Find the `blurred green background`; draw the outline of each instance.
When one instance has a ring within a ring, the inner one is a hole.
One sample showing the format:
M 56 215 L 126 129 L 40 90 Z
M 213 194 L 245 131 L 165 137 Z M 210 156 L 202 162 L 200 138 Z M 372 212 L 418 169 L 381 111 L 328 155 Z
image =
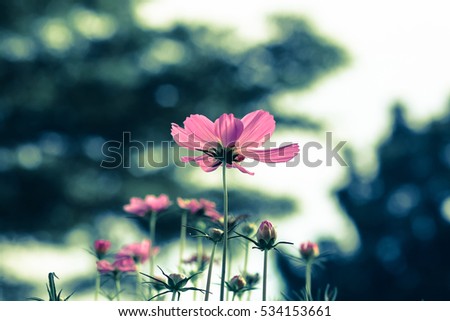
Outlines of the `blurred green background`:
M 170 123 L 181 123 L 189 114 L 200 113 L 212 119 L 228 111 L 240 117 L 258 108 L 272 112 L 278 124 L 273 142 L 299 142 L 301 149 L 309 140 L 326 144 L 325 132 L 333 132 L 333 144 L 346 141 L 342 154 L 349 166 L 332 165 L 309 168 L 301 161 L 296 167 L 258 165 L 254 177 L 230 172 L 230 210 L 234 215 L 247 214 L 252 222 L 270 218 L 278 227 L 280 238 L 298 244 L 309 239 L 320 243 L 325 265 L 315 272 L 314 287 L 324 289 L 327 284 L 338 287 L 340 300 L 450 300 L 450 122 L 448 96 L 450 91 L 449 36 L 450 25 L 441 2 L 432 1 L 424 6 L 401 1 L 392 6 L 386 1 L 364 6 L 356 1 L 337 3 L 314 1 L 241 2 L 168 1 L 15 1 L 1 1 L 0 7 L 0 300 L 20 300 L 44 293 L 47 272 L 55 271 L 67 289 L 78 289 L 78 299 L 90 299 L 96 261 L 85 252 L 96 238 L 110 238 L 117 248 L 128 242 L 140 241 L 146 232 L 121 209 L 131 196 L 166 193 L 175 201 L 176 197 L 205 197 L 216 201 L 221 210 L 220 173 L 205 173 L 196 167 L 176 168 L 165 143 L 171 141 Z M 138 157 L 130 144 L 123 145 L 123 160 L 132 166 L 107 169 L 101 167 L 103 143 L 113 140 L 122 142 L 124 132 L 130 132 L 134 141 L 155 142 L 155 148 Z M 280 271 L 272 286 L 293 300 L 304 283 L 302 267 L 279 255 L 274 263 Z M 175 249 L 180 217 L 175 208 L 158 223 L 157 242 L 168 249 Z M 137 166 L 148 157 L 159 160 L 169 154 L 169 167 Z M 310 156 L 312 160 L 325 158 L 325 148 Z

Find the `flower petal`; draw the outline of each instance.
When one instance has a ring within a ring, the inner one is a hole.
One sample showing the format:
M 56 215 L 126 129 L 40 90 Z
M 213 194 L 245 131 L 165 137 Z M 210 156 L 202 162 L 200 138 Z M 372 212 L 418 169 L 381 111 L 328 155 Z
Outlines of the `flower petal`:
M 223 147 L 229 147 L 235 144 L 238 139 L 243 132 L 244 126 L 240 119 L 235 118 L 233 114 L 224 114 L 218 118 L 214 123 L 215 127 L 215 135 L 219 138 L 221 142 Z
M 172 123 L 171 132 L 171 134 L 175 141 L 180 147 L 184 147 L 192 150 L 196 150 L 201 149 L 203 144 L 201 142 L 193 133 L 179 126 L 178 124 Z
M 247 170 L 242 166 L 236 163 L 233 163 L 232 167 L 235 168 L 236 168 L 242 172 L 243 173 L 248 174 L 253 176 L 255 174 L 252 172 L 250 172 Z
M 184 121 L 184 126 L 187 132 L 192 132 L 200 140 L 204 142 L 213 144 L 217 142 L 219 138 L 215 134 L 215 130 L 214 123 L 204 115 L 200 115 L 196 114 L 189 117 Z
M 269 112 L 262 110 L 258 110 L 248 114 L 242 118 L 242 122 L 244 125 L 244 129 L 238 141 L 238 145 L 241 147 L 259 147 L 266 141 L 270 138 L 275 129 L 275 121 L 273 116 Z
M 203 155 L 199 155 L 201 156 L 183 156 L 181 157 L 181 161 L 187 163 L 193 161 L 201 160 L 203 157 Z
M 246 157 L 259 161 L 266 163 L 273 163 L 286 162 L 290 160 L 296 156 L 299 152 L 299 148 L 298 144 L 291 144 L 277 148 L 261 150 L 249 149 L 244 149 L 240 152 Z

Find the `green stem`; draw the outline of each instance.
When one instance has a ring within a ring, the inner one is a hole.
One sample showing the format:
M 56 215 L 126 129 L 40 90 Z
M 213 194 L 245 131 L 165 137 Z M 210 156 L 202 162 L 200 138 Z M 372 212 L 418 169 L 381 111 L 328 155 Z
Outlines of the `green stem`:
M 264 251 L 264 258 L 263 277 L 263 287 L 262 300 L 265 301 L 266 301 L 267 295 L 267 269 L 268 255 L 268 251 L 266 248 Z
M 232 263 L 232 254 L 231 256 L 232 251 L 229 249 L 228 248 L 227 266 L 227 278 L 225 279 L 229 280 L 231 279 Z M 227 302 L 229 300 L 229 296 L 230 292 L 227 287 L 226 292 L 226 298 Z
M 207 281 L 206 288 L 205 297 L 205 301 L 208 301 L 209 299 L 210 289 L 212 273 L 213 265 L 214 261 L 214 257 L 217 243 L 215 242 L 214 241 L 213 245 L 210 258 L 208 269 Z
M 234 301 L 236 296 L 236 292 L 233 292 L 232 301 Z
M 197 238 L 197 271 L 199 271 L 202 269 L 203 261 L 203 239 L 201 238 Z M 195 301 L 197 297 L 197 291 L 194 291 L 193 296 L 193 300 Z M 197 281 L 201 281 L 196 278 L 193 281 L 194 284 L 197 288 Z
M 249 242 L 245 242 L 245 251 L 243 273 L 244 279 L 247 275 L 248 263 L 250 248 L 250 244 Z
M 155 239 L 156 241 L 155 235 L 157 215 L 158 214 L 152 211 L 150 212 L 149 223 L 149 238 L 150 242 L 149 253 L 149 274 L 150 276 L 154 276 L 154 259 L 152 256 L 153 249 L 155 245 Z M 152 297 L 153 291 L 152 286 L 149 286 L 149 297 Z
M 224 301 L 225 297 L 225 289 L 226 267 L 227 254 L 228 240 L 228 195 L 226 177 L 226 161 L 223 161 L 223 171 L 222 175 L 223 185 L 224 221 L 224 234 L 222 262 L 221 280 L 220 287 L 220 301 Z
M 98 271 L 96 276 L 95 291 L 95 301 L 99 300 L 98 299 L 98 297 L 100 290 L 101 276 L 99 272 Z
M 154 261 L 152 258 L 152 251 L 155 245 L 155 240 L 156 240 L 155 236 L 156 222 L 157 218 L 157 214 L 151 211 L 150 215 L 149 224 L 149 228 L 150 238 L 151 245 L 149 249 L 149 275 L 154 276 Z
M 140 290 L 141 284 L 140 268 L 140 264 L 136 264 L 136 288 L 135 290 L 136 300 L 141 300 Z
M 198 239 L 197 237 L 197 267 L 198 271 L 200 271 L 203 263 L 203 239 L 199 237 Z
M 187 211 L 183 211 L 182 213 L 181 220 L 180 240 L 180 247 L 179 270 L 180 274 L 182 272 L 182 268 L 184 253 L 185 248 L 186 244 L 187 216 Z
M 172 292 L 172 297 L 171 301 L 175 301 L 176 300 L 176 296 L 177 292 L 175 291 Z
M 312 300 L 311 285 L 311 275 L 312 265 L 311 260 L 308 260 L 306 264 L 306 268 L 305 277 L 306 281 L 305 288 L 306 292 L 307 300 Z
M 114 276 L 115 280 L 116 295 L 117 301 L 120 301 L 120 294 L 121 290 L 120 279 L 120 274 L 118 273 L 116 273 L 115 278 Z

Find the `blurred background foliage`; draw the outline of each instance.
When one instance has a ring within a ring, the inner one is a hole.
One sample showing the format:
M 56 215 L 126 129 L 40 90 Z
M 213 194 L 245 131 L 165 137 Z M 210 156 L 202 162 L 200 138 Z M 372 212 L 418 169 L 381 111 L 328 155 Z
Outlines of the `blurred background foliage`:
M 393 123 L 392 132 L 380 145 L 377 152 L 379 167 L 376 176 L 368 178 L 356 173 L 349 167 L 349 183 L 336 192 L 341 205 L 357 227 L 361 244 L 357 253 L 350 256 L 339 252 L 335 245 L 329 242 L 322 244 L 326 258 L 322 268 L 316 268 L 318 287 L 324 290 L 329 283 L 338 288 L 338 299 L 346 300 L 450 300 L 450 258 L 447 254 L 450 239 L 450 113 L 442 119 L 432 122 L 420 130 L 413 130 L 404 119 L 405 107 L 397 103 L 393 108 Z M 304 281 L 300 276 L 298 269 L 281 256 L 280 263 L 292 285 L 290 291 L 293 299 Z
M 315 32 L 305 21 L 294 16 L 276 16 L 271 21 L 276 31 L 272 39 L 257 45 L 247 44 L 230 31 L 203 25 L 179 24 L 168 30 L 143 28 L 134 18 L 134 1 L 62 1 L 2 1 L 0 5 L 0 191 L 1 216 L 0 232 L 4 240 L 19 240 L 24 236 L 50 243 L 59 243 L 75 227 L 84 226 L 94 238 L 101 234 L 94 220 L 108 212 L 123 218 L 122 207 L 131 196 L 166 193 L 172 197 L 206 197 L 221 203 L 221 190 L 203 190 L 195 184 L 187 184 L 174 174 L 175 165 L 162 168 L 137 168 L 135 155 L 124 153 L 123 160 L 134 164 L 129 168 L 104 169 L 100 167 L 103 143 L 111 140 L 123 142 L 123 132 L 130 132 L 134 141 L 171 142 L 170 122 L 182 123 L 188 114 L 201 113 L 213 118 L 227 111 L 242 115 L 262 106 L 271 111 L 267 101 L 273 95 L 307 88 L 335 69 L 345 66 L 349 59 L 343 48 Z M 332 254 L 325 264 L 326 268 L 317 272 L 323 281 L 318 288 L 330 283 L 339 289 L 338 299 L 450 299 L 450 259 L 445 255 L 450 236 L 450 161 L 449 118 L 437 121 L 420 131 L 411 130 L 402 118 L 402 108 L 396 106 L 392 134 L 379 148 L 379 171 L 370 181 L 349 169 L 349 183 L 336 192 L 342 206 L 358 229 L 361 245 L 357 253 L 349 256 L 330 243 L 321 245 Z M 234 214 L 259 214 L 262 210 L 290 214 L 298 200 L 267 195 L 261 190 L 244 190 L 231 192 Z M 4 279 L 0 279 L 0 299 L 15 300 L 25 298 L 32 285 Z M 280 257 L 278 261 L 289 286 L 285 293 L 289 295 L 303 286 L 301 269 Z M 318 131 L 321 123 L 302 116 L 277 115 L 277 124 L 282 127 Z M 166 238 L 174 236 L 178 229 L 171 216 L 166 216 L 160 223 Z M 122 146 L 125 151 L 132 148 L 132 141 Z

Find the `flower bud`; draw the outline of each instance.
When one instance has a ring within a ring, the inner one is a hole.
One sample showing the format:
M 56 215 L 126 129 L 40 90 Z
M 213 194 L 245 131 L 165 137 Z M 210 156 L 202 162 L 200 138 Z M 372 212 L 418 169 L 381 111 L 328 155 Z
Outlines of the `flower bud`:
M 222 240 L 224 232 L 220 229 L 216 228 L 211 228 L 208 230 L 208 234 L 210 238 L 213 242 L 218 242 Z
M 96 240 L 94 243 L 94 248 L 97 258 L 101 260 L 105 255 L 111 246 L 111 242 L 107 240 Z
M 169 278 L 173 281 L 174 285 L 176 285 L 180 282 L 185 280 L 186 278 L 187 277 L 183 274 L 175 273 L 173 273 L 169 275 Z
M 300 245 L 300 253 L 301 257 L 305 260 L 310 260 L 315 258 L 319 256 L 319 248 L 317 244 L 309 241 L 301 244 Z
M 260 278 L 259 273 L 254 273 L 256 274 L 247 274 L 245 277 L 245 279 L 249 287 L 253 287 L 254 286 L 259 282 Z
M 277 236 L 277 235 L 276 231 L 271 222 L 264 220 L 260 225 L 256 235 L 259 246 L 263 249 L 271 249 L 274 244 L 276 240 Z
M 230 291 L 235 292 L 237 292 L 243 289 L 246 285 L 247 284 L 245 279 L 240 275 L 233 276 L 232 279 L 228 282 Z
M 254 236 L 257 230 L 257 226 L 255 224 L 251 223 L 247 223 L 243 225 L 241 231 L 245 236 L 250 237 L 250 238 Z

